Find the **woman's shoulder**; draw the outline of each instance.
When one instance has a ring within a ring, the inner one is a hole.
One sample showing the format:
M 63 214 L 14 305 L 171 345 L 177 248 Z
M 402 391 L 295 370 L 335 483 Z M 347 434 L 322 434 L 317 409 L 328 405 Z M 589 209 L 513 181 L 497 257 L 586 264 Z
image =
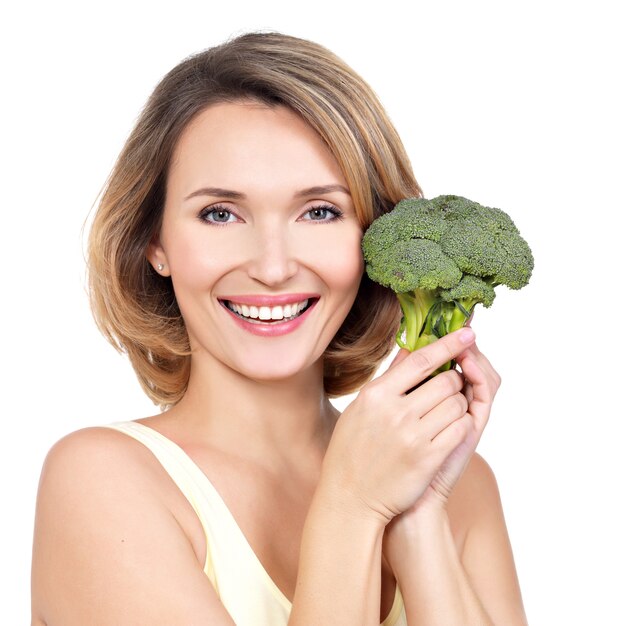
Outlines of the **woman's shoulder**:
M 94 598 L 106 623 L 120 623 L 129 619 L 135 623 L 156 622 L 169 611 L 178 617 L 168 623 L 193 623 L 189 615 L 182 615 L 188 608 L 180 606 L 179 599 L 189 589 L 196 605 L 215 612 L 220 607 L 208 589 L 202 567 L 204 556 L 200 545 L 195 546 L 186 531 L 184 514 L 178 515 L 185 501 L 150 450 L 124 433 L 105 427 L 94 426 L 72 432 L 59 439 L 50 449 L 43 464 L 36 506 L 32 569 L 32 594 L 33 614 L 50 623 L 66 623 L 68 615 L 72 623 L 92 623 Z M 164 588 L 172 591 L 170 595 L 162 593 Z
M 468 520 L 475 514 L 479 513 L 482 506 L 488 501 L 499 495 L 495 474 L 487 461 L 478 453 L 474 452 L 463 474 L 454 488 L 449 501 L 449 506 L 453 512 L 460 513 Z
M 59 505 L 81 505 L 82 514 L 89 515 L 90 510 L 95 511 L 97 507 L 88 508 L 87 503 L 96 500 L 101 501 L 105 496 L 120 506 L 132 506 L 133 512 L 141 514 L 140 506 L 152 507 L 154 502 L 171 510 L 174 515 L 188 517 L 188 506 L 184 497 L 150 447 L 143 444 L 125 432 L 104 426 L 90 426 L 66 434 L 51 446 L 43 463 L 39 484 L 38 499 L 52 499 Z M 135 498 L 136 493 L 143 493 L 142 498 Z
M 466 468 L 455 488 L 454 492 L 458 498 L 461 496 L 469 497 L 472 493 L 487 487 L 492 488 L 496 483 L 495 475 L 489 463 L 479 453 L 474 452 L 470 459 Z
M 130 471 L 138 476 L 146 473 L 152 463 L 146 463 L 150 456 L 149 450 L 144 450 L 125 434 L 110 428 L 99 426 L 90 426 L 66 434 L 53 444 L 47 454 L 42 466 L 42 482 L 46 479 L 69 481 L 85 481 L 88 476 L 91 481 L 102 479 L 111 484 L 116 477 L 127 477 Z
M 131 504 L 134 513 L 141 515 L 142 509 L 154 506 L 155 490 L 156 459 L 127 435 L 106 427 L 91 426 L 66 434 L 52 445 L 43 462 L 38 487 L 36 521 L 54 525 L 62 521 L 69 526 L 80 525 L 97 527 L 106 523 L 102 516 L 115 516 Z M 152 498 L 143 495 L 138 498 L 136 494 L 152 494 Z
M 526 624 L 521 593 L 498 486 L 494 472 L 484 458 L 475 453 L 452 493 L 448 509 L 450 522 L 463 568 L 471 581 L 477 596 L 481 598 L 496 624 Z
M 458 549 L 463 547 L 469 530 L 480 521 L 480 517 L 501 507 L 499 492 L 495 475 L 489 463 L 479 454 L 474 452 L 463 474 L 454 488 L 448 502 L 448 513 Z
M 200 562 L 204 562 L 205 544 L 201 525 L 193 509 L 170 475 L 151 449 L 125 432 L 104 426 L 91 426 L 68 433 L 51 446 L 43 463 L 39 485 L 38 501 L 46 502 L 55 501 L 55 509 L 60 512 L 64 507 L 86 516 L 97 517 L 102 514 L 99 510 L 106 500 L 107 512 L 114 514 L 121 511 L 140 516 L 150 509 L 157 507 L 176 519 L 192 544 Z M 93 519 L 94 524 L 99 524 L 103 520 Z

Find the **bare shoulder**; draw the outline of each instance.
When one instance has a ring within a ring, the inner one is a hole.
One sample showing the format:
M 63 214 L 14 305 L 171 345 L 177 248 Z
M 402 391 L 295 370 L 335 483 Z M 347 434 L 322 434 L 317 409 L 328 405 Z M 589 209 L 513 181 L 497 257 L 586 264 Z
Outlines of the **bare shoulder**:
M 109 428 L 89 427 L 69 434 L 53 444 L 43 464 L 37 497 L 32 566 L 32 601 L 33 620 L 41 620 L 49 626 L 57 624 L 199 623 L 212 615 L 221 624 L 231 623 L 203 571 L 189 541 L 157 487 L 158 465 L 151 452 L 124 434 Z M 185 597 L 189 600 L 181 606 L 180 597 Z
M 476 521 L 476 517 L 485 513 L 484 506 L 500 506 L 500 494 L 495 474 L 485 459 L 475 451 L 463 474 L 453 490 L 448 507 L 451 519 L 457 527 L 468 526 Z
M 464 473 L 455 487 L 448 504 L 449 518 L 460 558 L 476 592 L 495 623 L 522 626 L 527 624 L 524 611 L 521 593 L 498 486 L 494 472 L 485 459 L 475 452 Z
M 68 434 L 57 441 L 50 449 L 44 461 L 42 471 L 42 479 L 51 472 L 56 473 L 68 469 L 70 464 L 77 470 L 82 465 L 85 470 L 113 457 L 117 457 L 116 461 L 124 463 L 132 462 L 134 456 L 127 454 L 130 449 L 128 443 L 129 437 L 112 429 L 103 427 L 87 427 Z
M 67 485 L 68 479 L 75 488 L 97 487 L 89 480 L 104 480 L 114 488 L 124 489 L 129 482 L 140 480 L 148 480 L 154 474 L 155 462 L 150 451 L 143 446 L 139 445 L 130 437 L 113 429 L 102 427 L 87 427 L 73 432 L 63 437 L 52 446 L 44 460 L 39 487 L 48 490 L 58 488 L 60 482 Z M 126 481 L 115 480 L 126 476 Z

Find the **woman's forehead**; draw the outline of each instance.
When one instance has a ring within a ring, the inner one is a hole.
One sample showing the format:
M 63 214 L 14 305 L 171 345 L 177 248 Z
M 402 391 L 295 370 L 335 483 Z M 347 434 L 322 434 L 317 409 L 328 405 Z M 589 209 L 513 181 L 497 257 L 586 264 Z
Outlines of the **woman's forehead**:
M 283 106 L 270 107 L 257 103 L 220 103 L 207 108 L 192 121 L 182 134 L 175 148 L 169 174 L 169 184 L 182 187 L 179 191 L 184 194 L 193 192 L 187 187 L 202 184 L 210 184 L 214 186 L 257 184 L 266 179 L 290 181 L 295 185 L 306 186 L 336 183 L 346 184 L 341 169 L 329 149 L 316 131 L 294 112 Z

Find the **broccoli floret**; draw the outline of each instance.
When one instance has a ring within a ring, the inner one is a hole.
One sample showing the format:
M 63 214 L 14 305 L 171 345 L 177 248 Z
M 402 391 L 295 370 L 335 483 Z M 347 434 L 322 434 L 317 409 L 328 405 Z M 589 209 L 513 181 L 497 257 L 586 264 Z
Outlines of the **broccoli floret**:
M 368 276 L 374 281 L 393 290 L 397 295 L 403 314 L 396 340 L 401 347 L 413 351 L 463 326 L 471 315 L 476 304 L 481 303 L 486 307 L 492 306 L 495 296 L 494 286 L 505 285 L 512 289 L 520 289 L 529 282 L 534 263 L 531 250 L 508 215 L 500 209 L 483 206 L 460 196 L 444 195 L 433 199 L 413 198 L 402 200 L 389 212 L 376 219 L 364 234 L 362 246 Z M 452 361 L 437 370 L 432 375 L 455 366 Z

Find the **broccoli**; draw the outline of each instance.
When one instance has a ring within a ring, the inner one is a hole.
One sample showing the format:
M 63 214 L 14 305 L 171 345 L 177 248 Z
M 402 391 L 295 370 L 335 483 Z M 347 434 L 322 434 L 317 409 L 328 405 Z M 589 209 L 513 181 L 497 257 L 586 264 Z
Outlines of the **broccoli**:
M 460 196 L 444 195 L 432 199 L 416 198 L 403 199 L 389 212 L 374 220 L 363 236 L 362 245 L 367 273 L 371 280 L 391 289 L 396 293 L 403 315 L 396 339 L 399 346 L 414 351 L 465 325 L 478 302 L 489 308 L 495 299 L 494 286 L 505 285 L 512 289 L 520 289 L 529 282 L 534 263 L 531 250 L 508 215 L 503 210 L 483 206 Z M 432 374 L 454 367 L 454 362 L 450 361 Z

